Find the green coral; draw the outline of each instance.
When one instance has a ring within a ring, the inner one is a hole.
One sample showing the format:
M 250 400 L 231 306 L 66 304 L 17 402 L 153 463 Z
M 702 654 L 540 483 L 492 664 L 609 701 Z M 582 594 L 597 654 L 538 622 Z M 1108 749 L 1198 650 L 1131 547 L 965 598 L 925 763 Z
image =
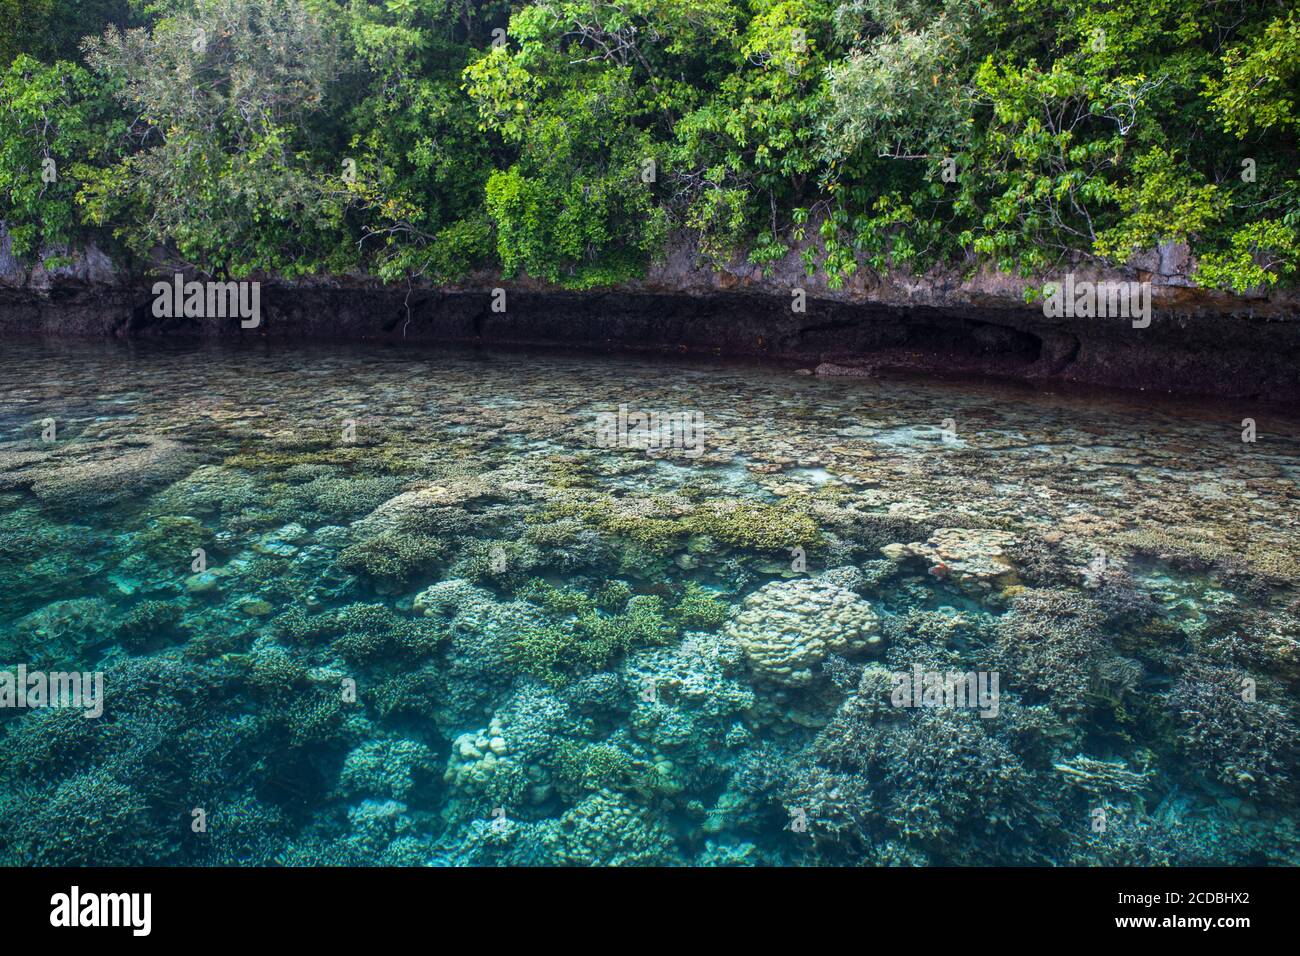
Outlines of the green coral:
M 521 671 L 556 686 L 578 672 L 605 670 L 619 657 L 635 647 L 668 643 L 676 636 L 676 627 L 665 617 L 663 601 L 659 597 L 642 595 L 631 599 L 623 613 L 608 616 L 592 609 L 573 620 L 522 629 L 511 642 L 511 658 Z
M 41 799 L 0 803 L 0 864 L 31 866 L 136 866 L 156 863 L 165 852 L 166 838 L 150 816 L 147 798 L 140 790 L 100 769 L 70 776 Z
M 562 684 L 565 679 L 564 671 L 572 656 L 570 649 L 577 639 L 572 628 L 559 625 L 547 625 L 539 627 L 530 627 L 519 632 L 513 637 L 509 649 L 510 658 L 520 671 L 554 685 Z
M 145 529 L 136 536 L 136 546 L 140 551 L 164 564 L 180 567 L 189 566 L 193 549 L 207 546 L 211 536 L 202 523 L 193 517 L 185 516 L 162 516 L 157 518 Z
M 385 501 L 399 493 L 404 482 L 399 478 L 388 476 L 369 478 L 358 478 L 335 476 L 323 476 L 291 490 L 289 497 L 292 504 L 303 513 L 325 520 L 344 520 L 367 514 Z
M 570 788 L 585 790 L 621 789 L 632 783 L 636 770 L 636 764 L 632 757 L 619 747 L 610 743 L 588 744 L 565 739 L 559 742 L 555 753 L 556 777 Z
M 730 617 L 731 607 L 728 603 L 717 598 L 715 594 L 694 582 L 689 582 L 686 587 L 684 594 L 672 610 L 673 617 L 685 628 L 698 629 L 712 629 L 722 625 Z
M 487 582 L 506 588 L 517 586 L 534 568 L 543 563 L 543 554 L 535 545 L 527 541 L 503 539 L 495 540 L 471 539 L 460 543 L 462 554 L 448 572 L 452 576 L 478 582 Z
M 411 619 L 400 616 L 383 604 L 358 604 L 342 609 L 337 615 L 337 625 L 342 633 L 331 645 L 332 649 L 349 662 L 362 663 L 395 658 L 414 659 L 430 654 L 436 647 L 442 636 L 442 631 L 434 621 L 426 618 Z
M 529 523 L 524 530 L 522 538 L 524 542 L 538 548 L 554 548 L 572 544 L 583 531 L 585 526 L 582 522 L 573 518 L 566 518 L 542 523 Z
M 574 614 L 585 614 L 591 612 L 597 604 L 588 594 L 575 589 L 557 587 L 540 578 L 532 578 L 515 592 L 516 597 L 538 605 L 555 615 Z
M 601 666 L 614 656 L 637 646 L 666 644 L 676 636 L 677 628 L 666 616 L 662 598 L 652 595 L 638 595 L 628 601 L 626 608 L 622 613 L 611 615 L 589 612 L 579 617 L 578 628 L 588 639 L 583 645 L 582 657 L 595 668 Z
M 1191 661 L 1170 693 L 1170 705 L 1179 723 L 1178 742 L 1194 763 L 1211 777 L 1247 794 L 1295 799 L 1294 781 L 1300 748 L 1300 728 L 1286 707 L 1257 698 L 1254 680 L 1245 671 Z
M 605 611 L 616 612 L 623 609 L 632 595 L 632 589 L 626 582 L 618 580 L 609 580 L 597 592 L 595 596 L 596 606 Z
M 338 632 L 338 618 L 332 613 L 311 614 L 301 607 L 294 605 L 276 617 L 272 623 L 277 634 L 294 644 L 303 644 L 316 643 Z
M 632 516 L 610 515 L 599 519 L 600 526 L 606 531 L 631 542 L 653 554 L 662 554 L 676 550 L 681 538 L 689 533 L 689 527 L 679 519 L 636 515 Z
M 255 693 L 265 696 L 274 696 L 282 694 L 305 681 L 306 673 L 305 667 L 288 653 L 285 649 L 275 645 L 268 645 L 256 649 L 249 657 L 248 683 Z
M 342 570 L 367 577 L 383 585 L 399 586 L 407 583 L 420 573 L 429 569 L 446 555 L 446 544 L 436 538 L 400 531 L 387 531 L 347 547 L 340 554 L 336 563 Z
M 692 533 L 708 535 L 721 542 L 749 549 L 763 551 L 787 550 L 797 546 L 810 547 L 820 542 L 821 536 L 817 523 L 806 513 L 796 508 L 785 505 L 731 503 L 702 509 L 687 519 L 686 526 Z
M 289 747 L 297 749 L 328 746 L 341 743 L 346 736 L 344 725 L 345 705 L 341 691 L 335 687 L 313 686 L 296 693 L 279 705 L 277 715 L 281 727 L 287 730 Z
M 561 817 L 557 842 L 557 860 L 565 865 L 584 866 L 649 866 L 672 865 L 682 862 L 670 833 L 659 820 L 643 807 L 610 790 L 602 790 L 588 796 Z
M 611 508 L 606 504 L 555 504 L 548 511 L 548 515 L 559 518 L 578 516 L 591 525 L 616 536 L 652 554 L 662 555 L 679 549 L 685 537 L 706 536 L 719 543 L 750 550 L 765 551 L 786 550 L 797 546 L 810 547 L 823 540 L 817 522 L 802 508 L 789 503 L 775 505 L 751 502 L 719 501 L 690 505 L 679 498 L 675 506 L 667 499 L 650 499 L 633 512 Z

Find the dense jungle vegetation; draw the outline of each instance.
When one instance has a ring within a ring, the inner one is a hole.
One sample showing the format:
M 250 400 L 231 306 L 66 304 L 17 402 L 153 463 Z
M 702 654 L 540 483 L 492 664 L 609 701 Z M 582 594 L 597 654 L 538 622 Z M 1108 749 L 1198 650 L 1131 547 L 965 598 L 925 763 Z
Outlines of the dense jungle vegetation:
M 857 268 L 923 270 L 936 263 L 1029 270 L 1084 255 L 1118 264 L 1164 240 L 1190 244 L 1200 284 L 1242 290 L 1295 281 L 1300 258 L 1300 8 L 1286 0 L 397 0 L 0 0 L 0 214 L 19 259 L 91 237 L 124 258 L 162 248 L 214 276 L 368 271 L 387 279 L 453 280 L 481 267 L 584 288 L 638 276 L 675 235 L 716 263 L 739 255 L 764 268 L 795 249 L 835 287 Z

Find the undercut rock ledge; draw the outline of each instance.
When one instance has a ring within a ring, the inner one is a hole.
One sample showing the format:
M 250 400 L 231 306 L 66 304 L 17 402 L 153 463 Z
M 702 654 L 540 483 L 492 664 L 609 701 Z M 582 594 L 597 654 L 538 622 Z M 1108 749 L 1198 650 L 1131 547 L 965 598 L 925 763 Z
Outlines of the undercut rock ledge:
M 1031 280 L 985 271 L 970 277 L 938 271 L 920 277 L 873 274 L 863 269 L 837 290 L 804 275 L 796 260 L 787 260 L 765 274 L 743 263 L 715 271 L 681 250 L 651 269 L 645 279 L 595 291 L 572 292 L 530 280 L 507 282 L 488 274 L 452 287 L 386 285 L 364 277 L 326 277 L 293 282 L 262 280 L 260 327 L 244 330 L 237 319 L 161 319 L 153 316 L 152 282 L 173 272 L 164 265 L 145 275 L 127 275 L 94 248 L 77 255 L 70 267 L 22 269 L 0 244 L 0 336 L 27 335 L 298 341 L 342 339 L 414 344 L 483 345 L 646 351 L 798 363 L 828 375 L 869 375 L 887 369 L 985 374 L 1137 390 L 1282 402 L 1300 402 L 1300 294 L 1288 290 L 1250 298 L 1194 288 L 1184 274 L 1189 268 L 1177 249 L 1161 249 L 1121 274 L 1074 269 L 1077 278 L 1151 282 L 1153 307 L 1150 326 L 1136 329 L 1127 318 L 1047 318 L 1041 306 L 1025 304 L 1025 288 L 1053 277 Z M 792 289 L 806 291 L 806 312 L 792 311 Z M 493 288 L 505 288 L 506 311 L 493 311 Z

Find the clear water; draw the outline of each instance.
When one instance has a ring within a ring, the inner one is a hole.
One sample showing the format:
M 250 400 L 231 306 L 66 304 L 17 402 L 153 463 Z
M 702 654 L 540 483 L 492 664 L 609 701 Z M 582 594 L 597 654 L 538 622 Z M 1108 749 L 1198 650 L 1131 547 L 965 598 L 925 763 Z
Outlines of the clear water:
M 1279 410 L 1047 392 L 1008 385 L 815 379 L 784 370 L 585 357 L 423 352 L 355 346 L 235 350 L 9 342 L 0 363 L 0 678 L 0 831 L 0 860 L 8 864 L 601 865 L 1251 864 L 1300 862 L 1296 826 L 1300 430 Z M 102 674 L 102 699 L 16 707 L 17 670 Z M 646 450 L 607 427 L 623 406 L 703 425 L 673 447 Z M 945 674 L 968 675 L 984 699 L 902 694 Z M 1256 420 L 1257 441 L 1242 442 L 1243 418 Z

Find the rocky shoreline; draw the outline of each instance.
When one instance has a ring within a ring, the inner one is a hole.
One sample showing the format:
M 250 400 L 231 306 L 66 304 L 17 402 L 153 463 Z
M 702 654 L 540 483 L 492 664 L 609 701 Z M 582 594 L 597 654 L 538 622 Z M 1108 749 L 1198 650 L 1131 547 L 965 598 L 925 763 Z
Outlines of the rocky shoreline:
M 1149 327 L 1137 328 L 1126 318 L 1046 317 L 1042 305 L 1025 303 L 1025 289 L 1051 278 L 1029 280 L 987 270 L 969 276 L 936 270 L 919 278 L 861 270 L 839 289 L 829 289 L 823 276 L 807 277 L 795 254 L 765 272 L 739 261 L 719 270 L 701 264 L 689 250 L 676 249 L 642 279 L 599 290 L 575 292 L 532 281 L 506 281 L 487 273 L 453 286 L 384 284 L 363 275 L 261 282 L 261 320 L 256 328 L 242 328 L 239 319 L 155 318 L 153 282 L 179 268 L 159 261 L 145 273 L 125 272 L 93 246 L 62 266 L 23 268 L 0 247 L 0 334 L 148 338 L 270 339 L 283 342 L 334 339 L 402 343 L 575 348 L 750 358 L 806 364 L 824 374 L 868 375 L 886 369 L 984 374 L 1124 389 L 1289 403 L 1300 401 L 1300 295 L 1290 290 L 1247 298 L 1191 286 L 1187 256 L 1176 247 L 1158 250 L 1120 274 L 1075 268 L 1081 279 L 1150 282 L 1152 307 Z M 804 290 L 805 312 L 793 311 L 794 290 Z

